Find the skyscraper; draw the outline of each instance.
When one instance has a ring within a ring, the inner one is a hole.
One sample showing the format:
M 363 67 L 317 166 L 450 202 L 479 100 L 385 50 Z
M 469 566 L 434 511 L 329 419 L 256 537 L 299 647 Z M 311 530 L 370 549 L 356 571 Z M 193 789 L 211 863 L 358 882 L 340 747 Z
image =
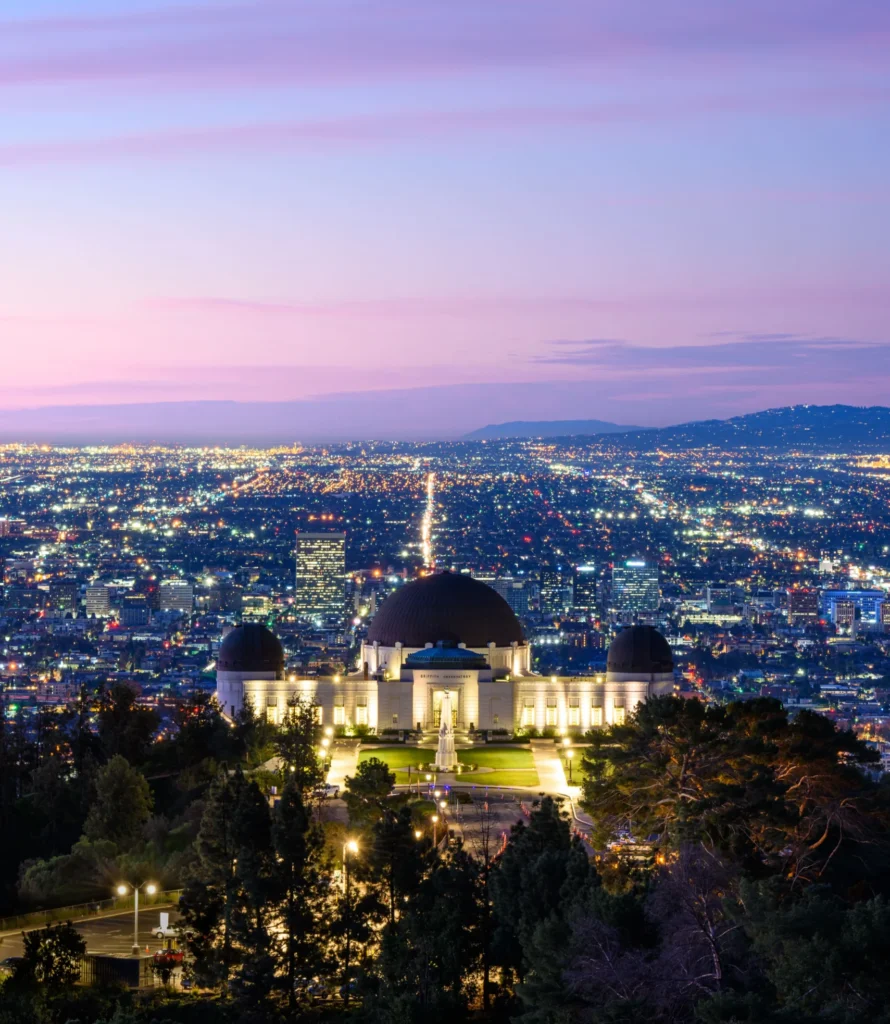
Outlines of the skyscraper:
M 565 570 L 561 567 L 542 569 L 540 580 L 540 597 L 541 611 L 546 614 L 560 615 L 569 610 L 573 603 L 573 596 L 572 577 L 569 570 Z
M 656 611 L 660 603 L 659 574 L 657 566 L 648 564 L 641 560 L 628 560 L 621 566 L 614 566 L 612 570 L 612 584 L 611 607 L 618 612 L 642 613 Z
M 342 620 L 344 616 L 345 594 L 345 533 L 298 533 L 296 541 L 296 586 L 295 609 L 300 618 L 320 622 L 330 619 Z
M 595 611 L 596 605 L 596 570 L 593 564 L 577 566 L 575 571 L 573 600 L 575 610 L 585 613 L 591 613 Z

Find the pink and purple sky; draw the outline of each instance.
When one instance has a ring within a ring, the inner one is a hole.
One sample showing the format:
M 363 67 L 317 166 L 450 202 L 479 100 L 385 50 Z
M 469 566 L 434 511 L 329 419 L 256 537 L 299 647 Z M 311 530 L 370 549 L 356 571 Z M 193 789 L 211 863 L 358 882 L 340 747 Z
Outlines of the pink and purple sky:
M 793 402 L 886 404 L 890 389 L 890 5 L 884 0 L 277 0 L 213 3 L 118 0 L 7 0 L 0 13 L 0 414 L 36 407 L 217 399 L 296 400 L 337 419 L 340 433 L 368 434 L 382 405 L 407 436 L 440 436 L 507 419 L 595 418 L 647 425 L 738 413 Z

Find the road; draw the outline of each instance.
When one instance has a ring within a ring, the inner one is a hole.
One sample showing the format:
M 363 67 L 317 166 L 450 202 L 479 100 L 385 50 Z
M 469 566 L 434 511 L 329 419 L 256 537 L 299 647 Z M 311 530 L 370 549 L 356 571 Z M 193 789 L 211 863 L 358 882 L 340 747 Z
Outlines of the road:
M 133 911 L 74 923 L 87 943 L 87 952 L 123 955 L 130 955 L 133 942 Z M 143 954 L 147 946 L 152 953 L 164 946 L 163 942 L 157 939 L 155 934 L 159 924 L 160 908 L 154 907 L 139 912 L 139 943 Z M 0 937 L 0 958 L 22 955 L 22 938 L 20 934 Z M 170 924 L 174 926 L 180 915 L 173 907 L 167 907 L 163 911 L 170 914 Z

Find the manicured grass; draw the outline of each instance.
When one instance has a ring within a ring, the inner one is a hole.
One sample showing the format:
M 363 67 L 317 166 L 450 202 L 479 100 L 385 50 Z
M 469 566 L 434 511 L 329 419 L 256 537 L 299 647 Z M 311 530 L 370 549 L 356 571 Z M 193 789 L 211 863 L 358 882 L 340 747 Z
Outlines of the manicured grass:
M 388 764 L 391 769 L 401 769 L 410 766 L 415 769 L 419 764 L 431 763 L 435 758 L 435 751 L 430 749 L 401 746 L 393 746 L 389 747 L 369 747 L 360 751 L 359 761 L 366 761 L 373 757 L 377 757 Z
M 499 770 L 483 773 L 473 773 L 460 776 L 460 785 L 475 785 L 477 790 L 485 787 L 506 786 L 526 787 L 535 790 L 539 785 L 539 778 L 536 770 L 532 769 L 508 770 Z
M 473 764 L 483 767 L 498 769 L 534 769 L 534 759 L 532 753 L 529 749 L 517 748 L 495 748 L 481 746 L 458 751 L 458 758 L 462 763 Z

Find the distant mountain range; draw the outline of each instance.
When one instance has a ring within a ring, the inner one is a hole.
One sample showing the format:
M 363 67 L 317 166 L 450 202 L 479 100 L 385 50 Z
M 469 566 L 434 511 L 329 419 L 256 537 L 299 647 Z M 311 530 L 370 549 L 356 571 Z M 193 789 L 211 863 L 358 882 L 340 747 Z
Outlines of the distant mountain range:
M 611 422 L 591 419 L 587 420 L 527 421 L 515 421 L 498 424 L 491 424 L 466 434 L 464 440 L 496 440 L 514 438 L 541 437 L 551 437 L 607 434 L 619 432 L 640 431 L 644 429 L 635 426 L 615 424 Z
M 798 405 L 763 411 L 722 420 L 715 419 L 691 422 L 663 428 L 621 428 L 609 423 L 601 425 L 606 429 L 578 430 L 585 424 L 599 421 L 551 421 L 495 425 L 483 428 L 467 436 L 476 439 L 492 439 L 498 437 L 568 437 L 588 433 L 593 437 L 608 435 L 608 443 L 630 449 L 652 449 L 679 450 L 707 447 L 727 448 L 764 447 L 783 450 L 798 449 L 822 451 L 890 451 L 890 408 L 878 406 L 867 407 Z M 513 432 L 521 426 L 525 433 Z

